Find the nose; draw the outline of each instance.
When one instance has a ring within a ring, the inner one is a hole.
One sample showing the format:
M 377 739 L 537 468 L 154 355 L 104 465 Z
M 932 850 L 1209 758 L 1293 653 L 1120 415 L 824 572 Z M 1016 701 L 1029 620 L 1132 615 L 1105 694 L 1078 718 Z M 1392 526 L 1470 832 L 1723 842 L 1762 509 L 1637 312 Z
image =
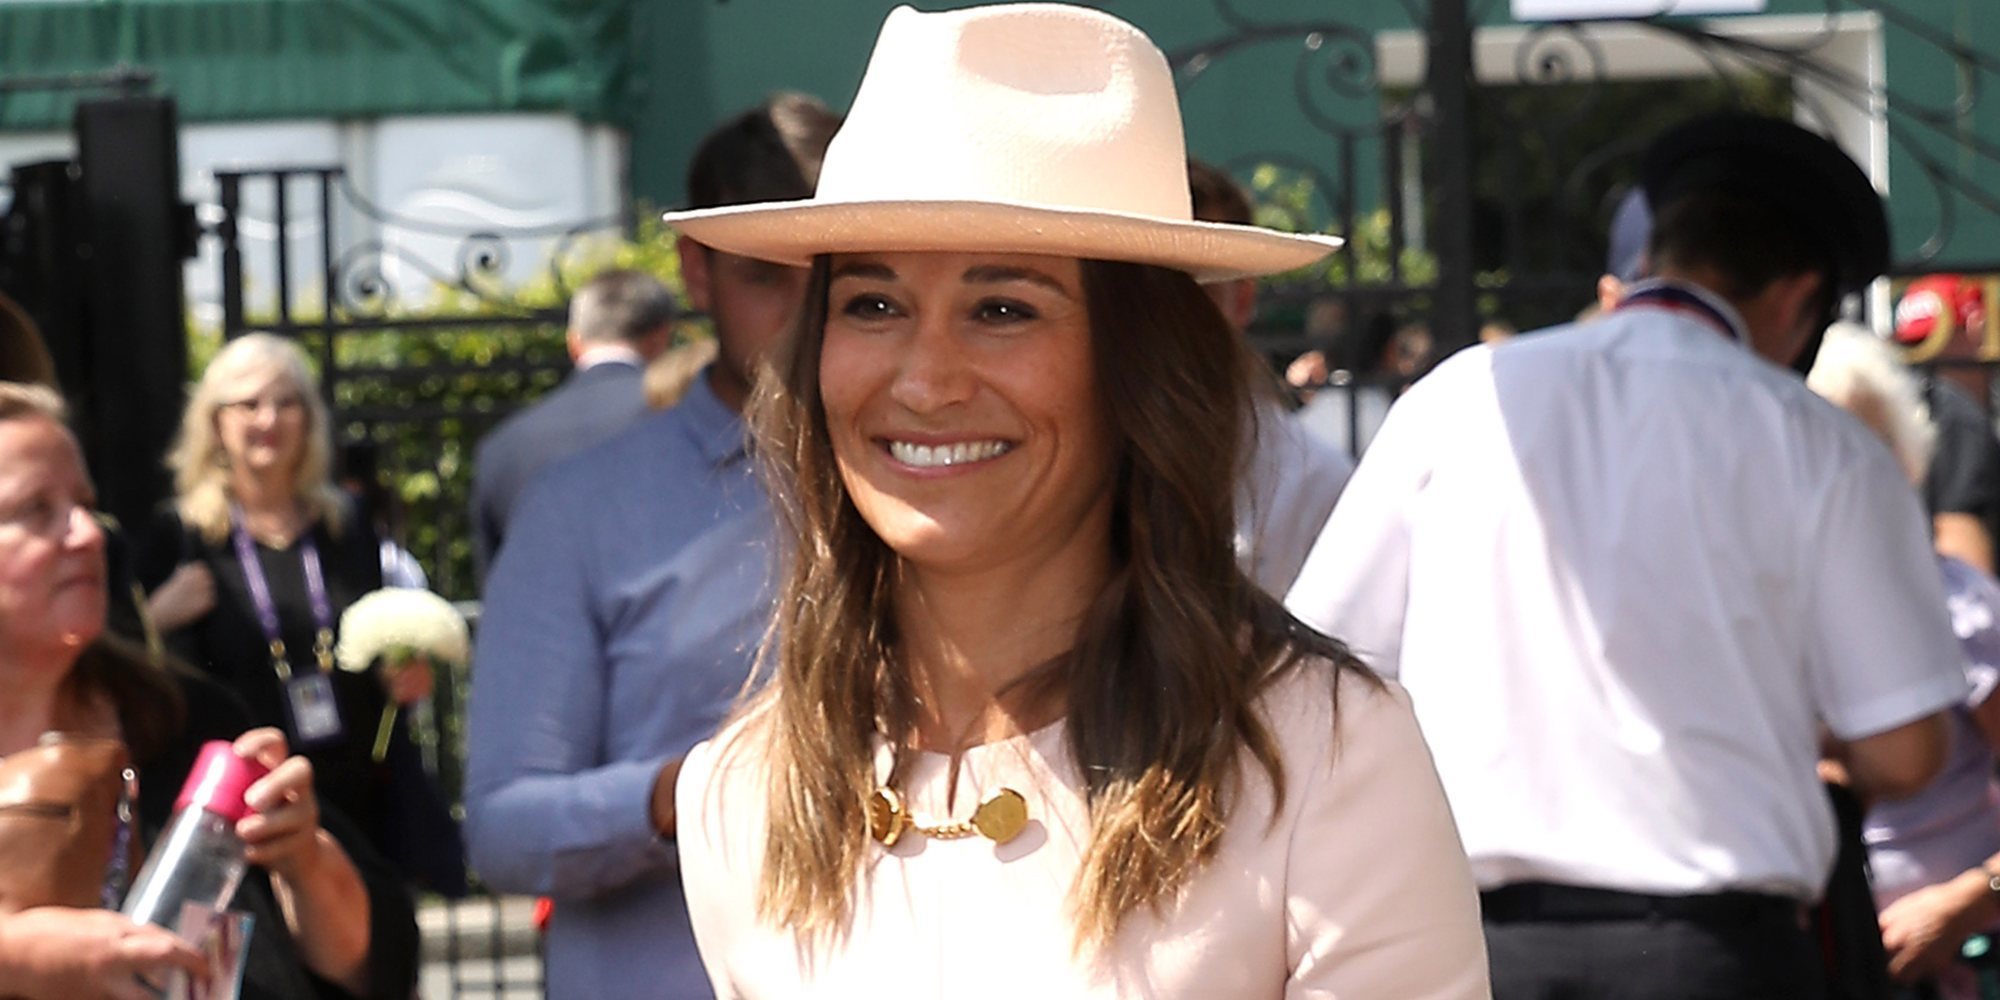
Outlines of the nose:
M 976 383 L 967 346 L 946 321 L 934 313 L 932 317 L 919 322 L 903 347 L 890 395 L 895 402 L 915 413 L 933 413 L 971 399 Z
M 106 541 L 105 530 L 93 510 L 79 503 L 71 508 L 68 530 L 65 540 L 66 547 L 73 550 L 102 549 Z

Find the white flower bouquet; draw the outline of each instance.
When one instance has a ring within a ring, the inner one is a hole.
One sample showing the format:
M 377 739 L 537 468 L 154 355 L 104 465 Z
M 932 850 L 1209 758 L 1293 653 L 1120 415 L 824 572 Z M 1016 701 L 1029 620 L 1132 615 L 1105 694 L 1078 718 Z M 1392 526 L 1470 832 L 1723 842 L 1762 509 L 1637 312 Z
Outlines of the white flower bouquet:
M 452 604 L 429 590 L 393 587 L 376 590 L 359 598 L 342 613 L 335 654 L 336 662 L 344 671 L 363 673 L 379 658 L 386 670 L 394 671 L 418 660 L 434 665 L 463 665 L 469 655 L 470 639 L 467 623 Z M 383 760 L 400 704 L 392 698 L 383 710 L 373 748 L 376 761 Z

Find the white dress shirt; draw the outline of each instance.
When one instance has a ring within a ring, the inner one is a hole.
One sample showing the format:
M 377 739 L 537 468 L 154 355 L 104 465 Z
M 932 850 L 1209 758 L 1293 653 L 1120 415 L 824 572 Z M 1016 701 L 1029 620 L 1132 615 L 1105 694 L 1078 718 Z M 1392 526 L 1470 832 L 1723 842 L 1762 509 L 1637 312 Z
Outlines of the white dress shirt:
M 1347 453 L 1316 438 L 1301 423 L 1299 417 L 1273 402 L 1258 408 L 1255 442 L 1236 502 L 1237 524 L 1235 547 L 1240 565 L 1256 584 L 1275 597 L 1282 598 L 1290 588 L 1355 465 Z
M 1834 859 L 1834 824 L 1814 770 L 1819 725 L 1848 740 L 1880 733 L 1957 702 L 1965 688 L 1921 508 L 1889 452 L 1867 429 L 1743 346 L 1735 313 L 1708 295 L 1707 312 L 1638 302 L 1596 322 L 1460 352 L 1403 396 L 1360 465 L 1288 598 L 1291 609 L 1409 688 L 1482 887 L 1534 880 L 1662 894 L 1745 888 L 1816 899 Z

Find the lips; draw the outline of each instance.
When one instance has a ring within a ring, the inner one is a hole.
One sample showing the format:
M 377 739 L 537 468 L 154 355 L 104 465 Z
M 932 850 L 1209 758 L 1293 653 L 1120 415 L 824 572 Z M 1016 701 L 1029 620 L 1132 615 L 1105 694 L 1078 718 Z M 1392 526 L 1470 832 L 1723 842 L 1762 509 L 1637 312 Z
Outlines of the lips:
M 946 468 L 990 460 L 1011 451 L 1014 443 L 1002 440 L 965 441 L 948 443 L 927 444 L 889 439 L 887 446 L 889 452 L 896 461 L 914 468 Z

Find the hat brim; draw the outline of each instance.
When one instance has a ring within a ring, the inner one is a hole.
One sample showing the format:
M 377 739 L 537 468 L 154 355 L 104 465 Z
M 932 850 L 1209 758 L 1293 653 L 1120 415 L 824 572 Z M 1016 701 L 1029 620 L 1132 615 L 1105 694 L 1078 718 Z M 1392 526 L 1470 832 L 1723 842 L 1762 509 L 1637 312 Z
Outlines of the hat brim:
M 822 253 L 937 251 L 1015 253 L 1142 263 L 1186 271 L 1203 283 L 1281 273 L 1314 264 L 1344 244 L 1340 237 L 1317 234 L 1292 234 L 1256 227 L 1007 203 L 937 200 L 840 202 L 802 200 L 665 213 L 662 220 L 690 239 L 723 252 L 802 267 Z

